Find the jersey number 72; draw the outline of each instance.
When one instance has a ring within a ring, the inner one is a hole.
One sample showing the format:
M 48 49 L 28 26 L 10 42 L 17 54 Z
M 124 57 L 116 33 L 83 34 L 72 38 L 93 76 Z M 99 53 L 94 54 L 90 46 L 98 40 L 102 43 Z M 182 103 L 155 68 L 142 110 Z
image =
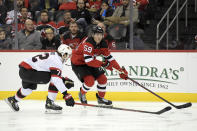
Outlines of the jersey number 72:
M 38 60 L 38 59 L 43 60 L 48 58 L 49 57 L 49 53 L 44 53 L 46 54 L 35 55 L 37 56 L 32 57 L 32 61 L 35 62 L 39 61 Z

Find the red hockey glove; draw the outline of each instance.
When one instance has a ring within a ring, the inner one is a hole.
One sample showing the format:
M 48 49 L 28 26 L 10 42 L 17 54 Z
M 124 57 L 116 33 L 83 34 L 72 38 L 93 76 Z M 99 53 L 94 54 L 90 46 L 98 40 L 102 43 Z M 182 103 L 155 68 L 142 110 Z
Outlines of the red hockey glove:
M 119 74 L 120 78 L 124 79 L 125 80 L 129 79 L 128 78 L 128 73 L 125 68 L 121 68 L 121 73 Z
M 74 87 L 74 82 L 72 80 L 67 77 L 64 78 L 63 76 L 62 79 L 66 87 L 69 89 L 73 87 Z
M 64 93 L 63 91 L 63 96 L 64 94 L 63 99 L 65 99 L 66 105 L 69 106 L 74 106 L 75 102 L 71 94 L 67 93 L 67 91 L 65 91 Z

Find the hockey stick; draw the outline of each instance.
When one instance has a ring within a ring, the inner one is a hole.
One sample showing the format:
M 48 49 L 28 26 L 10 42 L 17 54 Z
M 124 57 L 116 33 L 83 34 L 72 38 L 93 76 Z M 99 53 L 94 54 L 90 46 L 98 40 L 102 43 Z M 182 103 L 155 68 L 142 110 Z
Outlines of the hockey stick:
M 118 110 L 129 111 L 134 112 L 147 113 L 151 114 L 155 114 L 159 115 L 172 109 L 171 108 L 170 106 L 166 107 L 163 109 L 155 112 L 147 111 L 140 110 L 130 109 L 115 107 L 111 106 L 107 106 L 97 105 L 89 104 L 75 103 L 77 105 L 88 106 L 93 107 L 104 108 Z
M 178 106 L 173 104 L 173 103 L 170 102 L 158 95 L 152 91 L 148 89 L 136 81 L 131 78 L 128 77 L 128 79 L 132 81 L 134 83 L 146 90 L 156 96 L 164 101 L 177 109 L 187 108 L 188 107 L 192 106 L 192 103 L 190 102 L 186 103 L 182 105 L 178 105 Z M 114 68 L 118 73 L 123 73 L 119 71 Z
M 148 89 L 140 84 L 136 81 L 135 81 L 132 79 L 128 77 L 129 81 L 130 80 L 134 83 L 146 90 L 156 96 L 169 104 L 177 109 L 187 108 L 188 107 L 192 106 L 192 103 L 191 102 L 183 104 L 184 105 L 178 105 L 178 106 L 173 104 L 160 96 Z

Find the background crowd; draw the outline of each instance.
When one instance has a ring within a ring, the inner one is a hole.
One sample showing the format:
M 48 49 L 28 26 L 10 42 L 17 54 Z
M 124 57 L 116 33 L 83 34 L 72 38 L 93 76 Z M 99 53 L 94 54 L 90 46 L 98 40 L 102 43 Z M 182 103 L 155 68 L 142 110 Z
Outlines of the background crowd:
M 164 4 L 164 0 L 16 0 L 16 7 L 14 7 L 14 0 L 0 0 L 0 49 L 16 49 L 23 50 L 56 49 L 62 43 L 69 45 L 73 49 L 77 47 L 90 33 L 91 26 L 99 24 L 105 32 L 104 38 L 107 42 L 109 47 L 111 50 L 124 49 L 130 49 L 130 12 L 131 4 L 133 4 L 132 20 L 133 24 L 133 35 L 134 45 L 135 49 L 150 49 L 146 46 L 141 38 L 141 35 L 149 24 L 154 15 L 154 11 L 151 9 L 150 2 L 152 1 L 156 2 L 156 6 L 160 7 Z

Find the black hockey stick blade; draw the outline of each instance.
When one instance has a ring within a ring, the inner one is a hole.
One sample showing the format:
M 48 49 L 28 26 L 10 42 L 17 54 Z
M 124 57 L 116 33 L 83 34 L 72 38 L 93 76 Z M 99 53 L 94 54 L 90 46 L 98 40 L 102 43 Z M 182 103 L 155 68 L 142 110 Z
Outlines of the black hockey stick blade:
M 155 113 L 157 114 L 158 114 L 158 115 L 168 111 L 172 109 L 170 106 L 167 107 Z
M 115 107 L 111 106 L 107 106 L 97 105 L 89 104 L 75 103 L 77 105 L 88 106 L 93 107 L 104 108 L 118 110 L 126 111 L 137 112 L 144 113 L 155 114 L 159 115 L 168 111 L 172 109 L 171 108 L 170 106 L 164 108 L 164 109 L 154 112 L 141 110 L 130 109 Z
M 191 102 L 183 104 L 184 105 L 177 105 L 179 106 L 175 105 L 162 97 L 150 90 L 139 83 L 131 78 L 128 77 L 128 79 L 132 81 L 134 83 L 146 90 L 154 95 L 164 101 L 177 109 L 187 108 L 193 105 L 192 104 Z
M 190 102 L 188 103 L 184 103 L 186 104 L 175 106 L 177 105 L 173 106 L 178 109 L 180 109 L 190 107 L 192 106 L 192 103 Z

